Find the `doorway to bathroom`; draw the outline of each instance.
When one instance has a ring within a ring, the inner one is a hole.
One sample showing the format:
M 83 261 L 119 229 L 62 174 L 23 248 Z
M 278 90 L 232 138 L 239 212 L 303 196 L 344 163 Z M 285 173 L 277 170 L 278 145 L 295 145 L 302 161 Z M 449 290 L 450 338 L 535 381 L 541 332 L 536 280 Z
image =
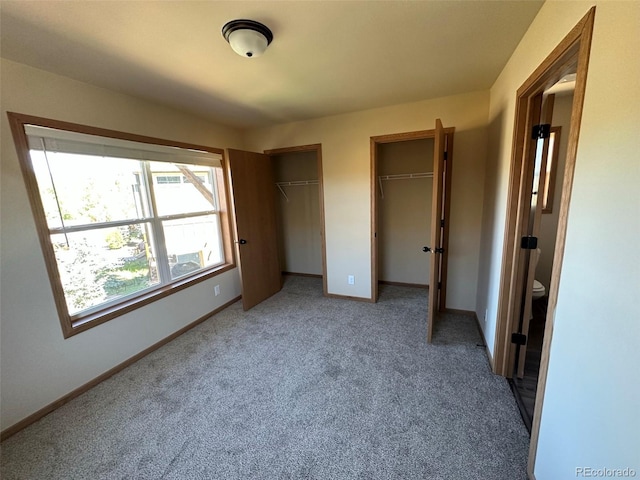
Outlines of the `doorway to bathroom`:
M 551 280 L 559 218 L 560 203 L 568 143 L 568 135 L 571 125 L 571 115 L 576 74 L 572 71 L 543 93 L 542 125 L 548 125 L 536 141 L 536 149 L 531 191 L 531 207 L 528 213 L 528 223 L 531 228 L 530 236 L 537 239 L 537 245 L 530 251 L 525 290 L 522 299 L 522 313 L 519 319 L 518 338 L 523 341 L 515 353 L 511 386 L 525 425 L 531 430 L 541 362 L 543 341 L 548 309 L 548 290 Z
M 525 81 L 516 94 L 513 144 L 508 189 L 502 262 L 494 352 L 494 372 L 510 379 L 518 377 L 519 369 L 525 370 L 527 345 L 533 351 L 530 327 L 534 304 L 533 293 L 543 243 L 539 243 L 544 205 L 545 189 L 550 188 L 544 178 L 551 178 L 544 155 L 554 155 L 549 149 L 555 99 L 550 89 L 558 83 L 568 83 L 570 74 L 575 74 L 575 85 L 571 101 L 570 125 L 566 133 L 563 128 L 558 136 L 568 138 L 561 187 L 559 181 L 553 196 L 559 195 L 558 219 L 555 228 L 553 255 L 551 260 L 549 285 L 544 287 L 547 299 L 545 307 L 544 321 L 542 340 L 532 419 L 530 423 L 531 438 L 527 473 L 533 477 L 549 359 L 566 237 L 570 202 L 584 98 L 595 12 L 594 6 L 587 13 Z

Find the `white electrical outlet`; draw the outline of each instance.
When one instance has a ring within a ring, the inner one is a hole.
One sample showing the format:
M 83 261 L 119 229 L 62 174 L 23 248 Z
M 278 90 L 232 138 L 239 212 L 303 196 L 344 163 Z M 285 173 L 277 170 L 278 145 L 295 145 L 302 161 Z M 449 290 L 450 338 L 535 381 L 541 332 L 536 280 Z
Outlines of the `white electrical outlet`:
M 216 296 L 220 295 L 220 287 L 219 285 L 215 285 L 214 288 L 214 295 Z
M 355 283 L 355 279 L 354 275 L 349 275 L 348 278 L 348 284 L 350 285 L 354 285 Z

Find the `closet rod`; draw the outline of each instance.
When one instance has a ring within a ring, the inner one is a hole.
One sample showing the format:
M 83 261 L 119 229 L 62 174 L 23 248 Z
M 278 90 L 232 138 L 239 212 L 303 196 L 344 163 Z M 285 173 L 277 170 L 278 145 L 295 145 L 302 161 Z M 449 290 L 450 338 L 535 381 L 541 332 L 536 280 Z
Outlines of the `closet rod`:
M 384 194 L 382 180 L 400 180 L 404 179 L 427 178 L 433 178 L 433 172 L 423 172 L 421 173 L 396 174 L 390 175 L 383 175 L 378 177 L 381 196 L 382 199 L 384 199 Z
M 315 185 L 319 184 L 319 180 L 304 180 L 300 181 L 276 182 L 277 187 L 285 198 L 287 202 L 290 202 L 288 198 L 282 187 L 289 186 L 296 186 Z

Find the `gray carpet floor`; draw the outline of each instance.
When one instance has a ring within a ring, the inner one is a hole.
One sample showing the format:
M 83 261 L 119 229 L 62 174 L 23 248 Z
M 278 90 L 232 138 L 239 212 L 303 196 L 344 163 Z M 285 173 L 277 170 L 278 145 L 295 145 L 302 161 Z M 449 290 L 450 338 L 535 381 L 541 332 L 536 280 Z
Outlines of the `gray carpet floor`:
M 436 325 L 433 345 L 426 344 L 426 290 L 382 285 L 378 304 L 323 298 L 320 279 L 287 276 L 284 290 L 246 313 L 238 302 L 2 443 L 1 475 L 4 480 L 17 479 L 496 479 L 524 480 L 529 438 L 506 380 L 492 374 L 473 318 L 446 314 Z

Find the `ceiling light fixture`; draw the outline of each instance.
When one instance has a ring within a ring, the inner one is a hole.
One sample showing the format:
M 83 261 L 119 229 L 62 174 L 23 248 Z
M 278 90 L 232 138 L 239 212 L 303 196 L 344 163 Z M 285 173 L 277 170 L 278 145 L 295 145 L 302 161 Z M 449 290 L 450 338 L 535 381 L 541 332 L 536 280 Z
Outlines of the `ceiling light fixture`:
M 233 20 L 225 24 L 222 29 L 222 34 L 237 54 L 249 58 L 253 58 L 261 56 L 273 39 L 273 35 L 270 29 L 264 25 L 255 21 L 244 19 Z

